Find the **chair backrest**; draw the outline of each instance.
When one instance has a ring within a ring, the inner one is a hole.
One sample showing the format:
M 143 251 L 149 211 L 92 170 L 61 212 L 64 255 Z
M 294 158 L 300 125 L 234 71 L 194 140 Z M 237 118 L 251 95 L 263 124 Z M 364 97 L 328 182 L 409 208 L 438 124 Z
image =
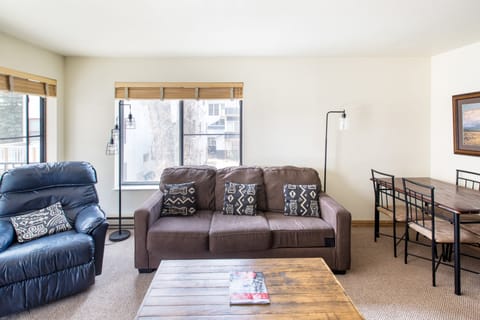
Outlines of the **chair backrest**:
M 456 171 L 456 185 L 475 190 L 480 191 L 480 173 L 458 169 Z
M 394 175 L 378 171 L 374 169 L 371 169 L 372 180 L 374 189 L 375 197 L 375 206 L 384 208 L 395 213 L 396 209 L 396 198 L 398 198 L 398 194 L 395 190 L 395 179 Z
M 4 173 L 0 179 L 0 218 L 5 218 L 44 208 L 57 202 L 60 202 L 69 220 L 74 221 L 77 213 L 86 207 L 94 204 L 98 204 L 98 196 L 94 185 L 97 183 L 96 172 L 89 162 L 72 161 L 68 162 L 42 163 L 31 164 L 12 169 Z
M 407 210 L 407 223 L 414 223 L 426 229 L 431 230 L 433 239 L 434 241 L 435 229 L 435 198 L 434 200 L 435 187 L 433 186 L 423 184 L 410 180 L 407 178 L 402 178 Z

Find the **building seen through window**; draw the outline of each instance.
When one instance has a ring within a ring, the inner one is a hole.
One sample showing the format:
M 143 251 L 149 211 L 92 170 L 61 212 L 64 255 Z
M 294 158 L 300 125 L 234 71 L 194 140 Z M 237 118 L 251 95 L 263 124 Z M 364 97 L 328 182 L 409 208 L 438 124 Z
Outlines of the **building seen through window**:
M 123 168 L 123 184 L 157 184 L 163 169 L 170 166 L 187 165 L 209 165 L 219 168 L 241 164 L 241 145 L 242 101 L 237 99 L 219 100 L 169 100 L 131 100 L 127 102 L 131 107 L 131 111 L 136 120 L 136 129 L 124 129 Z

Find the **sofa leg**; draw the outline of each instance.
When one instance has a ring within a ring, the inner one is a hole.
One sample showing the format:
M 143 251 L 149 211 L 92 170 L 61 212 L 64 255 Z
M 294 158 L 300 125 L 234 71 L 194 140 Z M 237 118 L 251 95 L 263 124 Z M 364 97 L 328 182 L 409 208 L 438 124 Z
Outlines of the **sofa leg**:
M 156 270 L 157 269 L 145 268 L 140 268 L 138 269 L 139 273 L 150 273 Z
M 346 270 L 332 270 L 333 273 L 336 274 L 342 275 L 346 274 Z

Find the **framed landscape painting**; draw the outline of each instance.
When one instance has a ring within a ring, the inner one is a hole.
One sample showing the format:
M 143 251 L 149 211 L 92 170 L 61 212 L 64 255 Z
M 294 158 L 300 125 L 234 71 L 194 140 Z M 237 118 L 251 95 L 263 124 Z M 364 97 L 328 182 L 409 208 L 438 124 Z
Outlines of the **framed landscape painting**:
M 480 156 L 480 92 L 475 92 L 473 93 L 461 94 L 452 96 L 453 114 L 453 121 L 454 153 L 457 154 Z

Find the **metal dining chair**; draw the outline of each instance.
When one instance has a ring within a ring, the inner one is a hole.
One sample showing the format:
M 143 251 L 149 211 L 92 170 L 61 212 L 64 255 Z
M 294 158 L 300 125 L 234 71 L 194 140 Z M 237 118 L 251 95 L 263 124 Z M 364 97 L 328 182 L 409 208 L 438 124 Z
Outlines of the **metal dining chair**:
M 478 191 L 480 191 L 480 173 L 458 169 L 456 171 L 456 185 L 462 187 Z M 467 215 L 461 215 L 460 218 L 462 228 L 470 231 L 479 235 L 480 235 L 480 214 L 471 214 Z M 480 198 L 480 192 L 479 196 Z
M 406 178 L 402 178 L 406 204 L 407 220 L 405 234 L 405 240 L 404 263 L 407 264 L 408 256 L 410 255 L 429 260 L 431 259 L 432 266 L 432 285 L 436 287 L 436 271 L 443 260 L 447 260 L 450 249 L 454 242 L 454 228 L 450 221 L 443 219 L 443 215 L 436 215 L 435 198 L 435 187 L 419 183 Z M 414 230 L 429 240 L 431 245 L 431 257 L 430 259 L 408 252 L 409 234 L 409 229 Z M 479 239 L 476 235 L 467 230 L 463 230 L 460 235 L 460 243 L 478 243 Z M 437 244 L 442 244 L 442 253 L 437 257 Z M 450 245 L 448 249 L 446 245 Z
M 374 230 L 374 241 L 376 241 L 380 234 L 394 238 L 393 239 L 393 243 L 394 257 L 397 257 L 397 245 L 404 239 L 405 233 L 397 237 L 397 223 L 406 223 L 406 208 L 403 200 L 395 190 L 395 177 L 389 174 L 372 169 L 371 168 L 372 179 L 375 197 L 375 221 L 376 225 L 379 225 L 380 213 L 390 218 L 393 226 L 392 234 L 384 234 L 379 232 L 379 230 Z

